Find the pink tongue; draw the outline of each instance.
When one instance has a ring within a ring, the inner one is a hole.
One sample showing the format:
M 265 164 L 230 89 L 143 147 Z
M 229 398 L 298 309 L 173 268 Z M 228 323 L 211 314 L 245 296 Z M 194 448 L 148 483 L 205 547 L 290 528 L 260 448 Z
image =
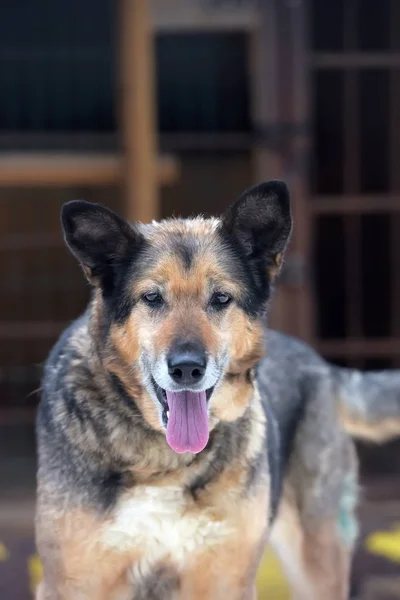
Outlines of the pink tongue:
M 166 438 L 168 443 L 173 450 L 178 453 L 182 453 L 186 452 L 197 453 L 201 452 L 205 447 L 208 441 L 209 436 L 206 393 L 205 391 L 199 392 L 184 391 L 180 392 L 170 392 L 166 392 L 169 409 L 169 416 L 167 426 Z

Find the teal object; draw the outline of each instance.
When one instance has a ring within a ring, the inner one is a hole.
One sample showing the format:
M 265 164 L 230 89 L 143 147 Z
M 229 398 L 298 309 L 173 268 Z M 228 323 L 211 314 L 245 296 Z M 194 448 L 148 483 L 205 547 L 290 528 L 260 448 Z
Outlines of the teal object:
M 337 525 L 340 537 L 350 548 L 357 539 L 359 531 L 357 520 L 355 516 L 355 511 L 358 501 L 358 492 L 359 490 L 356 478 L 352 474 L 344 478 L 342 492 L 340 499 L 339 510 L 337 520 Z

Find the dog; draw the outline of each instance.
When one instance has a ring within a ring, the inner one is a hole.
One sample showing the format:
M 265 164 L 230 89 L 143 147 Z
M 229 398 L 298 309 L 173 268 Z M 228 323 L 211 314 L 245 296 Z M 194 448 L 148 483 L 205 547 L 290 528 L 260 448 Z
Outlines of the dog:
M 304 343 L 267 329 L 265 316 L 292 228 L 289 192 L 283 181 L 269 181 L 245 191 L 220 218 L 173 219 L 133 226 L 105 207 L 81 201 L 68 202 L 62 208 L 62 225 L 67 246 L 77 258 L 94 290 L 86 312 L 63 333 L 46 362 L 37 419 L 38 458 L 36 540 L 44 572 L 37 593 L 38 600 L 252 600 L 256 598 L 255 576 L 265 547 L 269 541 L 280 555 L 296 600 L 345 600 L 348 596 L 351 557 L 357 534 L 357 463 L 352 435 L 382 442 L 400 433 L 400 372 L 363 373 L 329 365 Z

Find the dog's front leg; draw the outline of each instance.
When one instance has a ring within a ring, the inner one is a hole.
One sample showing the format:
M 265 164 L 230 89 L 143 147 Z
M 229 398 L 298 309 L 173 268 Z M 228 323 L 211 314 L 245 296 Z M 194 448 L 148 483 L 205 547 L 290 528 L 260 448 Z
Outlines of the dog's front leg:
M 256 600 L 257 596 L 255 584 L 256 575 L 264 549 L 265 535 L 261 536 L 257 541 L 249 545 L 243 534 L 238 536 L 236 542 L 232 540 L 228 543 L 209 548 L 199 556 L 181 575 L 181 600 Z
M 195 554 L 191 556 L 181 573 L 180 582 L 180 600 L 256 600 L 257 596 L 255 583 L 257 573 L 267 541 L 269 526 L 268 506 L 269 502 L 269 492 L 268 488 L 263 488 L 254 495 L 242 500 L 239 504 L 228 508 L 226 521 L 220 522 L 221 528 L 221 540 L 213 539 L 206 540 L 202 548 L 198 548 Z
M 43 578 L 36 592 L 36 600 L 132 600 L 132 587 L 127 578 L 127 568 L 138 558 L 135 549 L 125 552 L 106 544 L 103 521 L 99 520 L 96 514 L 77 510 L 66 512 L 57 518 L 47 510 L 46 514 L 39 505 L 37 520 L 37 545 L 43 568 Z
M 45 576 L 39 585 L 36 591 L 36 600 L 132 600 L 133 589 L 131 585 L 123 578 L 111 585 L 106 582 L 101 580 L 101 577 L 96 577 L 95 581 L 89 583 L 88 579 L 76 582 L 66 581 L 61 578 L 57 581 L 49 579 Z

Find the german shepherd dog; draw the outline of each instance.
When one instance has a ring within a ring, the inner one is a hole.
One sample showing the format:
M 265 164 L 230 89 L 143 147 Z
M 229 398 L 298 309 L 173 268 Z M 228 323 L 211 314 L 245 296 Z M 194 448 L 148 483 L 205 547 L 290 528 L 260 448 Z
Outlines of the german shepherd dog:
M 36 537 L 44 574 L 36 596 L 41 600 L 248 600 L 256 598 L 255 577 L 267 540 L 278 549 L 297 600 L 345 600 L 348 596 L 349 567 L 356 534 L 357 462 L 350 433 L 382 441 L 400 432 L 400 373 L 362 373 L 329 366 L 305 344 L 265 329 L 266 309 L 291 231 L 290 199 L 285 183 L 270 180 L 247 191 L 218 219 L 193 218 L 131 225 L 105 207 L 80 201 L 66 203 L 61 214 L 66 243 L 79 261 L 93 287 L 93 296 L 85 314 L 66 330 L 50 354 L 44 373 L 42 398 L 37 417 L 38 469 Z

